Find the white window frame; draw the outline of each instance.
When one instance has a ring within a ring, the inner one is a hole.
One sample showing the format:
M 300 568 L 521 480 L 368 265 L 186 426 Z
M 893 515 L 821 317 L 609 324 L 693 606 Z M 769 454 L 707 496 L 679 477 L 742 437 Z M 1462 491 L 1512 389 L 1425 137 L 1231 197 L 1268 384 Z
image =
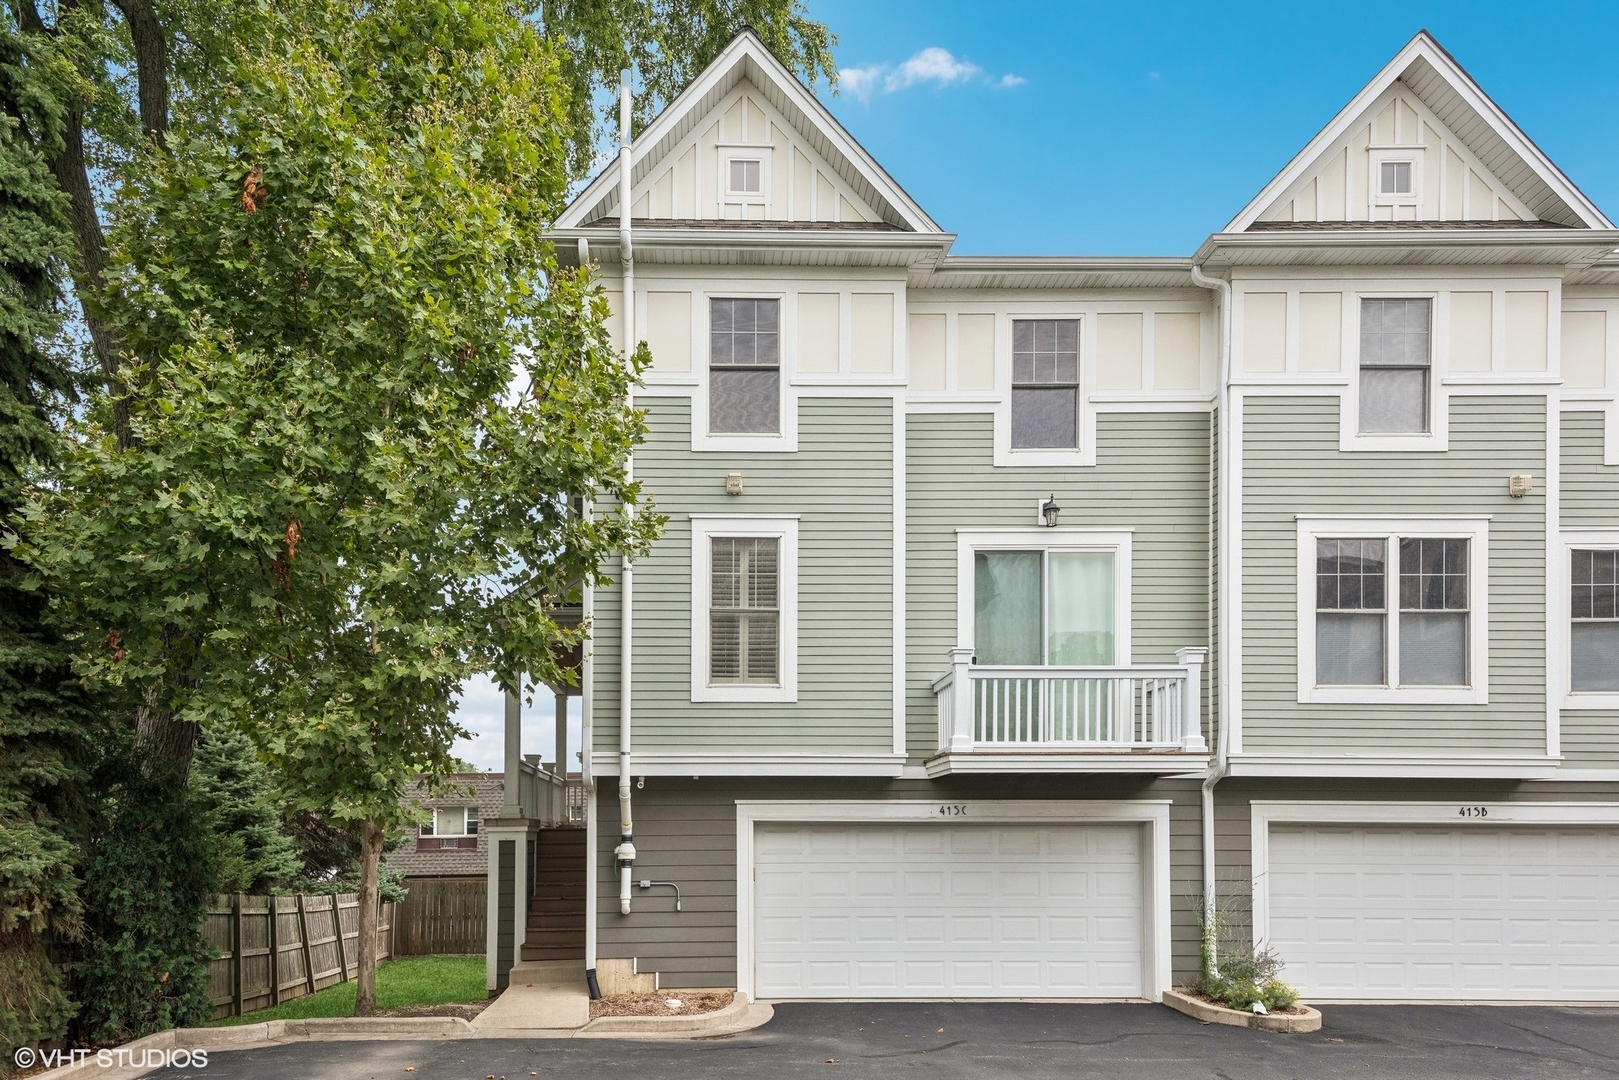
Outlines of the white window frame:
M 975 648 L 975 554 L 979 551 L 1082 551 L 1108 552 L 1114 555 L 1115 654 L 1114 667 L 1131 665 L 1131 641 L 1132 607 L 1131 598 L 1133 530 L 1121 529 L 1102 530 L 1079 527 L 1033 527 L 993 531 L 957 530 L 958 577 L 957 582 L 957 648 Z
M 797 304 L 788 302 L 790 293 L 782 289 L 730 288 L 719 286 L 697 291 L 700 308 L 694 321 L 699 349 L 693 356 L 697 385 L 692 396 L 692 438 L 694 451 L 733 451 L 790 452 L 798 449 L 797 395 L 794 385 L 796 370 Z M 709 426 L 712 336 L 710 332 L 713 301 L 724 299 L 764 299 L 778 301 L 778 353 L 779 433 L 710 433 Z
M 799 519 L 797 515 L 691 515 L 692 552 L 691 702 L 719 701 L 792 703 L 798 701 L 798 553 Z M 735 538 L 773 538 L 779 541 L 779 683 L 710 683 L 709 656 L 712 540 L 716 537 Z
M 1372 206 L 1403 206 L 1420 207 L 1422 202 L 1424 148 L 1418 146 L 1372 147 L 1369 153 L 1370 172 L 1368 182 L 1368 191 Z M 1381 189 L 1381 172 L 1383 163 L 1409 163 L 1411 167 L 1411 191 L 1384 194 Z
M 426 827 L 429 831 L 419 833 L 421 837 L 438 838 L 458 838 L 475 837 L 480 833 L 466 831 L 466 815 L 469 811 L 482 827 L 482 818 L 477 806 L 469 804 L 464 806 L 454 807 L 436 807 L 431 809 L 430 822 Z M 452 834 L 439 831 L 439 811 L 448 809 L 461 809 L 463 813 L 463 823 L 461 832 Z
M 1340 449 L 1346 451 L 1397 451 L 1442 452 L 1447 450 L 1449 440 L 1448 339 L 1449 295 L 1433 289 L 1378 290 L 1353 290 L 1345 313 L 1347 361 L 1344 365 L 1347 380 L 1340 409 Z M 1409 299 L 1430 301 L 1428 431 L 1424 433 L 1365 433 L 1360 431 L 1360 395 L 1361 373 L 1360 333 L 1362 300 Z M 1446 331 L 1441 342 L 1441 327 Z
M 994 358 L 996 391 L 994 465 L 999 466 L 1090 466 L 1095 464 L 1097 410 L 1093 400 L 1095 392 L 1095 320 L 1089 311 L 1061 310 L 1031 307 L 997 311 Z M 1078 324 L 1078 389 L 1076 446 L 1071 448 L 1012 448 L 1012 418 L 1013 326 L 1016 321 L 1075 320 Z
M 720 166 L 719 185 L 722 191 L 721 200 L 722 204 L 762 205 L 768 202 L 771 189 L 771 147 L 767 145 L 733 144 L 721 144 L 719 148 Z M 733 190 L 730 185 L 730 168 L 732 160 L 755 160 L 759 162 L 760 174 L 760 190 L 756 192 L 743 192 Z
M 1571 710 L 1619 710 L 1619 691 L 1591 691 L 1577 692 L 1572 689 L 1571 557 L 1574 550 L 1619 550 L 1619 529 L 1596 530 L 1565 531 L 1560 536 L 1562 557 L 1554 575 L 1557 591 L 1555 603 L 1549 606 L 1561 621 L 1561 630 L 1556 639 L 1560 646 L 1560 654 L 1548 658 L 1551 664 L 1556 665 L 1563 690 L 1561 708 Z
M 1488 704 L 1488 662 L 1489 640 L 1488 601 L 1489 568 L 1488 549 L 1488 517 L 1410 517 L 1364 518 L 1301 516 L 1297 519 L 1297 700 L 1302 703 Z M 1316 684 L 1316 540 L 1333 538 L 1382 539 L 1387 543 L 1385 662 L 1389 685 L 1383 687 L 1323 686 Z M 1472 683 L 1466 687 L 1399 686 L 1399 539 L 1467 539 L 1469 543 L 1468 673 Z

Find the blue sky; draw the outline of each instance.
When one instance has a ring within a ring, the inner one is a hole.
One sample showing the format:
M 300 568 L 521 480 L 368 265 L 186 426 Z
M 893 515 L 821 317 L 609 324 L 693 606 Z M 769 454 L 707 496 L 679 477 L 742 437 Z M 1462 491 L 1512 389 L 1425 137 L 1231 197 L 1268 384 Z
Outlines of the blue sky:
M 1619 30 L 1619 4 L 1385 3 L 1335 4 L 1180 4 L 969 3 L 958 0 L 807 0 L 809 11 L 839 35 L 836 58 L 845 75 L 843 93 L 822 100 L 944 229 L 957 232 L 957 254 L 1185 255 L 1229 220 L 1415 33 L 1426 26 L 1519 125 L 1609 217 L 1619 214 L 1619 65 L 1612 57 Z

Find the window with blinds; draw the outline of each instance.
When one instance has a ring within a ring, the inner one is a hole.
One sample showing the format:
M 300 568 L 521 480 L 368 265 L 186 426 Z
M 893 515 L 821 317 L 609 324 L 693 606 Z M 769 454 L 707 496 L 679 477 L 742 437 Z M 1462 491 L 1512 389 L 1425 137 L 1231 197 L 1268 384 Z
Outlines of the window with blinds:
M 780 680 L 780 539 L 773 537 L 712 537 L 711 554 L 709 679 L 714 684 L 777 684 Z
M 710 300 L 710 366 L 709 429 L 711 434 L 776 434 L 781 431 L 780 304 L 776 299 L 728 298 Z

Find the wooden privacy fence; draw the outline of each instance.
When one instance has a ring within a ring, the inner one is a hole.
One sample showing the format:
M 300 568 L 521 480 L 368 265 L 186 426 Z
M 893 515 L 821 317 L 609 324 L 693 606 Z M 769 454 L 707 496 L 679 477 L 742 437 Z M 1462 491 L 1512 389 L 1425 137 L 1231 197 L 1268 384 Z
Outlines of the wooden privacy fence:
M 204 937 L 219 955 L 210 963 L 210 994 L 216 1018 L 243 1014 L 298 998 L 355 977 L 359 952 L 359 897 L 355 894 L 275 896 L 229 894 L 217 896 L 205 918 Z M 381 904 L 376 956 L 378 960 L 390 957 L 395 904 Z
M 411 878 L 406 897 L 397 907 L 393 920 L 392 953 L 397 955 L 484 954 L 486 947 L 487 887 L 485 878 Z

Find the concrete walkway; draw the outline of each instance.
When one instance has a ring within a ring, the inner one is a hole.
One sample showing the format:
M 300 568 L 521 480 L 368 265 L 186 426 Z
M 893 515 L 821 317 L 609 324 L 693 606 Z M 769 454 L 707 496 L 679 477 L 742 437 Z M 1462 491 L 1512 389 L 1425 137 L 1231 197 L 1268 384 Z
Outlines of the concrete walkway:
M 588 992 L 580 961 L 576 960 L 519 962 L 510 969 L 508 988 L 471 1022 L 476 1037 L 508 1038 L 569 1036 L 590 1022 Z

